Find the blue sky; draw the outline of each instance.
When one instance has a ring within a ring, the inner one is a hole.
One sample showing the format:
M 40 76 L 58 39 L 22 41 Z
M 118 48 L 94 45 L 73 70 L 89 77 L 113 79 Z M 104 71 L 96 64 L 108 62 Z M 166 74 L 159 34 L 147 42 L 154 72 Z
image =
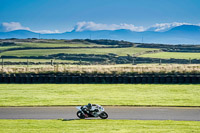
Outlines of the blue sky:
M 78 23 L 79 28 L 83 30 L 88 28 L 95 29 L 105 29 L 109 27 L 114 27 L 110 29 L 112 29 L 131 26 L 134 31 L 134 26 L 140 30 L 148 27 L 155 26 L 155 24 L 178 22 L 181 23 L 200 24 L 200 0 L 0 0 L 0 23 L 7 23 L 7 27 L 11 22 L 15 22 L 12 26 L 18 25 L 25 29 L 30 29 L 33 31 L 49 30 L 53 31 L 57 30 L 61 32 L 72 30 L 77 23 Z M 6 24 L 2 25 L 5 26 Z

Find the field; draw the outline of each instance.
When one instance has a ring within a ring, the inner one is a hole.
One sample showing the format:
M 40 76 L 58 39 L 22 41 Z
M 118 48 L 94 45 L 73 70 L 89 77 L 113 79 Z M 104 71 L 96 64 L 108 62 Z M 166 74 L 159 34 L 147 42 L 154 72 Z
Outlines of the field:
M 22 46 L 7 46 L 1 47 L 0 45 L 0 50 L 7 50 L 13 48 L 20 48 Z
M 154 64 L 155 63 L 159 63 L 159 59 L 163 59 L 161 63 L 171 63 L 186 64 L 190 63 L 195 64 L 199 64 L 200 60 L 200 46 L 198 45 L 192 46 L 194 45 L 173 45 L 151 44 L 139 44 L 131 42 L 111 40 L 94 40 L 86 39 L 62 40 L 40 39 L 7 39 L 5 40 L 0 40 L 0 56 L 5 59 L 8 58 L 20 58 L 25 57 L 23 58 L 38 59 L 49 59 L 68 60 L 72 60 L 76 61 L 79 60 L 87 62 L 87 64 L 132 64 L 133 62 L 137 64 L 148 63 Z M 20 64 L 16 62 L 11 64 Z M 179 60 L 183 58 L 185 60 Z M 172 58 L 175 60 L 170 60 Z
M 89 44 L 77 43 L 35 43 L 27 42 L 25 43 L 17 43 L 17 46 L 24 47 L 94 47 L 94 46 L 98 47 L 102 47 L 102 45 L 93 44 Z
M 146 85 L 141 84 L 137 85 L 123 84 L 79 84 L 81 85 L 75 84 L 0 84 L 0 106 L 40 106 L 63 105 L 83 105 L 88 103 L 89 100 L 92 103 L 97 103 L 101 105 L 129 105 L 160 106 L 200 106 L 200 85 L 173 85 L 155 84 L 157 85 L 149 84 L 144 84 Z
M 172 58 L 179 59 L 200 59 L 200 53 L 190 53 L 184 52 L 186 53 L 180 52 L 160 52 L 162 53 L 147 54 L 142 55 L 139 57 L 144 57 L 155 58 L 159 58 L 168 59 Z
M 140 132 L 165 133 L 173 132 L 178 133 L 198 133 L 200 130 L 200 123 L 196 121 L 151 121 L 123 120 L 65 120 L 12 120 L 0 120 L 0 132 L 3 133 L 11 133 L 16 132 L 25 133 L 29 132 L 30 133 L 36 133 L 40 132 L 45 133 L 53 132 L 62 133 L 78 133 L 82 132 L 93 133 L 94 131 L 97 133 L 109 133 L 107 132 L 114 133 L 122 133 L 133 132 L 135 133 Z
M 105 45 L 99 45 L 92 43 L 75 42 L 66 42 L 63 40 L 41 40 L 40 42 L 40 39 L 37 43 L 37 40 L 32 40 L 25 42 L 27 41 L 23 42 L 25 41 L 15 40 L 17 41 L 11 41 L 16 43 L 15 44 L 10 46 L 6 46 L 0 47 L 1 48 L 7 48 L 5 49 L 19 47 L 19 48 L 23 48 L 30 47 L 28 48 L 43 47 L 53 47 L 51 48 L 56 47 L 95 47 L 93 46 L 98 47 L 107 46 Z
M 20 56 L 18 57 L 25 56 L 37 56 L 53 54 L 59 53 L 76 54 L 106 54 L 111 53 L 116 54 L 121 56 L 125 56 L 128 54 L 132 55 L 133 54 L 140 52 L 155 50 L 157 49 L 145 48 L 138 48 L 134 47 L 122 48 L 101 48 L 104 47 L 115 47 L 119 45 L 117 44 L 115 45 L 111 44 L 113 45 L 105 44 L 107 45 L 101 44 L 97 44 L 85 41 L 75 41 L 55 40 L 27 40 L 19 40 L 21 39 L 13 41 L 12 39 L 13 44 L 10 46 L 1 46 L 0 44 L 0 50 L 2 50 L 12 48 L 29 48 L 29 50 L 20 50 L 8 51 L 1 53 L 1 55 L 12 56 Z M 64 48 L 58 49 L 54 49 L 54 48 L 58 48 L 61 47 L 70 47 L 75 49 L 62 49 Z M 30 49 L 33 48 L 42 48 L 40 47 L 47 48 L 51 48 L 53 49 Z M 80 47 L 91 47 L 89 48 L 83 49 Z M 93 48 L 96 47 L 95 49 Z
M 100 55 L 112 53 L 113 54 L 115 54 L 119 56 L 127 56 L 127 54 L 132 55 L 136 53 L 147 51 L 153 50 L 157 50 L 156 49 L 142 48 L 138 48 L 133 47 L 129 48 L 92 48 L 74 49 L 40 49 L 24 50 L 6 51 L 7 52 L 0 53 L 0 56 L 16 56 L 20 57 L 27 56 L 43 56 L 48 55 L 61 53 L 70 54 L 100 54 Z
M 50 63 L 51 61 L 52 60 L 53 60 L 54 63 L 61 62 L 65 63 L 69 62 L 73 63 L 74 62 L 78 62 L 80 61 L 68 60 L 64 60 L 54 59 L 28 59 L 28 62 L 36 62 L 34 63 L 44 62 L 42 63 L 46 62 Z M 7 62 L 20 62 L 18 63 L 23 62 L 27 62 L 27 59 L 22 59 L 18 58 L 20 59 L 15 58 L 13 59 L 5 59 L 2 61 Z

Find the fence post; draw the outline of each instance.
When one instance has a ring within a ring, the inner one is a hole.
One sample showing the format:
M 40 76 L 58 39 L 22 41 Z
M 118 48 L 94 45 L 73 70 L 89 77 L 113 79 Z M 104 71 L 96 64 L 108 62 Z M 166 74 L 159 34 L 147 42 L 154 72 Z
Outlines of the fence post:
M 2 57 L 2 71 L 3 73 L 4 65 L 4 59 Z
M 137 65 L 136 62 L 137 57 L 133 54 L 132 59 L 132 65 Z
M 190 57 L 189 60 L 189 64 L 193 63 L 192 62 Z
M 59 66 L 60 65 L 56 64 L 56 72 L 60 71 L 59 70 Z
M 132 65 L 136 65 L 135 60 L 134 58 L 132 64 Z
M 27 69 L 29 65 L 29 60 L 27 58 Z
M 159 60 L 159 65 L 163 64 L 162 63 L 162 60 L 160 58 Z
M 29 60 L 27 58 L 27 64 L 26 73 L 28 70 L 29 64 Z
M 51 61 L 51 66 L 55 65 L 54 64 L 52 58 Z

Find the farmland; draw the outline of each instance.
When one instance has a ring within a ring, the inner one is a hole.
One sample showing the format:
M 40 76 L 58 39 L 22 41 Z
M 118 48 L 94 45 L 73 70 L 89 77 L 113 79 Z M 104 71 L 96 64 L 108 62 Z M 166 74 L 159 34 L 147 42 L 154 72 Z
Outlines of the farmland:
M 184 59 L 200 59 L 200 53 L 190 53 L 184 52 L 186 53 L 180 52 L 160 52 L 162 53 L 147 54 L 142 55 L 139 57 L 145 57 L 156 58 L 171 59 L 169 58 Z
M 47 47 L 45 48 L 50 47 L 95 47 L 93 46 L 98 47 L 98 46 L 101 47 L 106 45 L 99 45 L 92 43 L 79 42 L 73 41 L 74 42 L 62 40 L 33 40 L 29 39 L 25 40 L 20 40 L 20 39 L 18 40 L 10 40 L 7 42 L 6 40 L 2 40 L 3 44 L 2 42 L 2 47 L 13 48 L 17 47 L 24 48 L 29 47 L 27 48 L 42 47 Z M 9 44 L 6 44 L 7 43 Z
M 88 39 L 82 40 L 78 39 L 70 40 L 32 39 L 7 39 L 5 40 L 0 40 L 0 56 L 5 59 L 13 59 L 12 64 L 19 64 L 16 59 L 48 59 L 46 60 L 54 59 L 59 60 L 60 63 L 70 63 L 69 61 L 67 62 L 64 60 L 71 60 L 71 64 L 75 63 L 72 61 L 82 61 L 78 63 L 86 64 L 84 63 L 91 64 L 131 64 L 134 62 L 135 64 L 150 63 L 160 63 L 160 62 L 164 63 L 193 64 L 200 64 L 200 49 L 199 45 L 194 46 L 190 45 L 181 45 L 177 46 L 173 45 L 147 44 L 136 44 L 131 42 L 110 40 L 92 40 Z
M 90 44 L 76 43 L 63 43 L 65 42 L 61 43 L 55 43 L 57 42 L 53 43 L 37 43 L 28 42 L 24 43 L 17 43 L 16 45 L 20 47 L 95 47 L 93 46 L 99 47 L 97 46 L 102 47 L 96 44 Z M 104 46 L 103 44 L 102 46 Z
M 40 62 L 45 63 L 49 62 L 50 64 L 51 60 L 53 60 L 54 63 L 58 63 L 61 62 L 65 63 L 69 62 L 73 63 L 71 62 L 77 62 L 79 61 L 67 60 L 62 60 L 56 59 L 58 60 L 53 59 L 27 59 L 16 58 L 12 59 L 4 59 L 4 62 L 20 62 L 18 63 L 23 62 L 27 63 L 27 60 L 29 62 L 42 63 Z M 22 64 L 21 66 L 23 66 Z
M 115 54 L 119 56 L 126 56 L 128 54 L 132 55 L 132 54 L 146 51 L 151 50 L 155 50 L 157 49 L 140 48 L 136 48 L 133 47 L 129 48 L 97 48 L 93 48 L 87 49 L 89 48 L 77 49 L 44 49 L 24 50 L 21 50 L 9 51 L 1 53 L 0 55 L 7 56 L 16 56 L 20 57 L 25 56 L 43 56 L 53 54 L 63 53 L 70 54 L 100 54 L 100 55 L 104 54 L 108 54 L 110 53 Z

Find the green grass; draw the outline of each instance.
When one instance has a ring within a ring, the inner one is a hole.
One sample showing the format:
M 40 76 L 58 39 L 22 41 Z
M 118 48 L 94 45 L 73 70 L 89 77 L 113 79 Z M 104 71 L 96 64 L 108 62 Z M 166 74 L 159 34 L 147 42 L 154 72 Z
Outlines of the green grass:
M 169 58 L 184 59 L 191 59 L 189 58 L 194 59 L 200 59 L 200 53 L 190 53 L 176 52 L 163 52 L 159 53 L 151 54 L 146 54 L 139 56 L 142 57 L 157 58 L 169 59 Z
M 105 46 L 109 47 L 106 45 L 91 44 L 93 43 L 89 44 L 77 43 L 68 43 L 60 42 L 62 43 L 57 42 L 51 43 L 39 43 L 23 42 L 17 42 L 15 46 L 0 46 L 0 50 L 7 50 L 13 48 L 23 48 L 30 47 L 34 48 L 38 47 L 36 48 L 45 47 L 70 47 L 74 48 L 79 47 L 103 47 L 101 46 L 107 47 Z
M 200 106 L 200 85 L 163 85 L 159 84 L 155 85 L 144 84 L 144 85 L 140 84 L 136 85 L 126 84 L 0 84 L 0 106 L 39 106 L 46 105 L 44 106 L 59 105 L 83 105 L 89 103 L 87 102 L 96 103 L 102 105 L 143 105 L 166 106 Z
M 7 51 L 0 54 L 0 55 L 9 56 L 20 56 L 18 57 L 27 56 L 41 56 L 55 54 L 61 53 L 72 54 L 106 54 L 111 53 L 116 54 L 120 56 L 126 56 L 128 54 L 132 55 L 136 53 L 147 51 L 155 50 L 157 49 L 141 48 L 136 48 L 132 47 L 130 48 L 95 48 L 77 49 L 43 49 L 25 50 Z
M 34 63 L 43 62 L 51 62 L 52 59 L 28 59 L 29 62 L 36 62 Z M 4 62 L 27 62 L 27 59 L 4 59 Z M 57 62 L 70 63 L 80 62 L 81 61 L 67 60 L 59 60 L 57 59 L 52 61 Z
M 21 46 L 2 46 L 4 47 L 0 46 L 0 50 L 7 50 L 13 48 L 21 48 Z
M 11 133 L 15 132 L 26 133 L 76 133 L 84 132 L 89 133 L 140 133 L 147 133 L 145 132 L 152 133 L 192 133 L 199 133 L 200 129 L 200 122 L 194 121 L 155 121 L 123 120 L 71 120 L 67 121 L 57 120 L 0 120 L 0 132 L 3 133 Z
M 18 46 L 25 47 L 88 47 L 99 46 L 100 47 L 105 45 L 90 44 L 86 44 L 76 43 L 30 43 L 26 42 L 24 43 L 17 43 Z

